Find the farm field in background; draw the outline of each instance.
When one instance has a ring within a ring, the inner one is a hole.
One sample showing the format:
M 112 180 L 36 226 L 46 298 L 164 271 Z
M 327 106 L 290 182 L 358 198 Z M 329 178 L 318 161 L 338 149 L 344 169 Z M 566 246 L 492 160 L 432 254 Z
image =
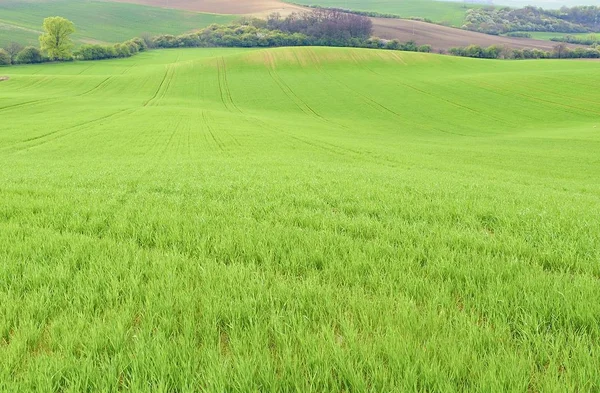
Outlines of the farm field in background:
M 293 0 L 294 3 L 306 5 L 317 5 L 327 7 L 334 7 L 352 10 L 386 13 L 397 15 L 405 18 L 412 17 L 428 18 L 437 23 L 442 23 L 453 26 L 460 27 L 464 22 L 466 10 L 470 8 L 476 8 L 481 7 L 481 5 L 458 2 L 449 2 L 429 0 L 405 0 L 401 1 L 395 0 Z
M 552 32 L 526 32 L 531 35 L 533 39 L 544 40 L 550 40 L 553 38 L 561 38 L 567 36 L 573 36 L 577 37 L 584 38 L 594 35 L 600 37 L 600 33 L 572 33 Z
M 0 47 L 11 41 L 29 45 L 37 45 L 43 19 L 49 16 L 59 15 L 71 20 L 76 24 L 77 31 L 73 38 L 79 43 L 106 42 L 110 43 L 126 41 L 143 33 L 160 34 L 180 34 L 193 30 L 205 27 L 213 23 L 226 23 L 236 18 L 234 16 L 226 15 L 208 14 L 131 4 L 99 1 L 56 0 L 50 1 L 31 1 L 7 0 L 0 3 Z
M 165 391 L 600 391 L 600 302 L 600 91 L 588 87 L 600 83 L 597 61 L 493 61 L 413 53 L 338 48 L 283 48 L 266 50 L 204 49 L 150 51 L 128 59 L 0 68 L 9 79 L 0 85 L 0 391 L 115 391 L 121 389 Z

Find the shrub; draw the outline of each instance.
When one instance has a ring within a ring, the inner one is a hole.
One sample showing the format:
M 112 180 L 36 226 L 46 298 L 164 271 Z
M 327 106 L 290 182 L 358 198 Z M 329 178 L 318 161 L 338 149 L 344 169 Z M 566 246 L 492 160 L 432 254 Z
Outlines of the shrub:
M 0 66 L 4 66 L 9 65 L 12 63 L 10 54 L 5 50 L 1 48 L 0 49 Z
M 43 60 L 42 54 L 40 50 L 34 47 L 28 46 L 19 52 L 16 57 L 16 63 L 23 64 L 41 63 Z

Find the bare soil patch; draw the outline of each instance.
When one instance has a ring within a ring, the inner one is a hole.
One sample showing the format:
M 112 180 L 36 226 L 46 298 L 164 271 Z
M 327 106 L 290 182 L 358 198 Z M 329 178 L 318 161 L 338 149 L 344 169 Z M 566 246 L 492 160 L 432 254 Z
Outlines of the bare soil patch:
M 10 78 L 7 76 L 0 76 L 0 82 L 9 80 Z
M 549 41 L 530 39 L 495 36 L 427 23 L 407 20 L 395 19 L 372 18 L 374 23 L 374 34 L 380 38 L 389 39 L 397 39 L 402 42 L 413 41 L 420 45 L 427 44 L 431 45 L 434 50 L 446 50 L 453 47 L 466 46 L 473 44 L 482 46 L 501 45 L 516 49 L 535 48 L 548 51 L 552 49 L 556 43 Z M 578 47 L 578 45 L 569 45 L 572 47 Z

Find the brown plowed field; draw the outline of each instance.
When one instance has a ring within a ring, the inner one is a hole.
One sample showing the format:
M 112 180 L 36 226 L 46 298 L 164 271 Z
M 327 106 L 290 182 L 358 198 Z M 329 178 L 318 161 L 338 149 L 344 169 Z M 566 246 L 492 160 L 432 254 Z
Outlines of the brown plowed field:
M 549 41 L 495 36 L 421 22 L 397 19 L 372 18 L 374 25 L 374 32 L 377 37 L 388 39 L 397 39 L 402 42 L 414 41 L 418 44 L 430 44 L 434 50 L 446 50 L 452 47 L 465 46 L 472 44 L 487 46 L 496 44 L 503 45 L 513 48 L 536 48 L 546 50 L 551 50 L 555 43 Z M 192 11 L 225 14 L 264 16 L 274 12 L 278 12 L 283 15 L 287 15 L 293 12 L 308 10 L 305 8 L 289 4 L 276 0 L 108 0 L 110 1 L 134 3 L 162 7 L 166 7 Z
M 414 41 L 418 44 L 429 44 L 435 49 L 448 49 L 452 47 L 463 46 L 467 46 L 472 44 L 484 46 L 488 46 L 497 44 L 516 49 L 529 48 L 536 48 L 546 50 L 551 50 L 556 43 L 549 41 L 521 38 L 516 38 L 497 36 L 474 32 L 427 23 L 407 20 L 395 19 L 372 18 L 374 23 L 374 34 L 380 38 L 391 39 L 397 39 L 402 42 Z M 571 45 L 575 47 L 578 45 Z

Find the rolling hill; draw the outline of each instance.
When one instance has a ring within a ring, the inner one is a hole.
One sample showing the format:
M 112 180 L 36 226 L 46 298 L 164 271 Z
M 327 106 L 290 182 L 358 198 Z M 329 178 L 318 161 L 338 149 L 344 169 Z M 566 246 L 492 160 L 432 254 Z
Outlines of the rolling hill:
M 553 45 L 547 41 L 494 36 L 428 23 L 397 19 L 372 18 L 374 25 L 374 34 L 382 38 L 391 39 L 397 39 L 404 42 L 413 40 L 419 44 L 429 44 L 436 50 L 447 50 L 453 47 L 473 44 L 488 46 L 496 44 L 505 45 L 517 49 L 525 48 L 552 49 Z M 162 0 L 118 0 L 119 2 L 140 4 L 173 8 L 183 10 L 201 12 L 213 12 L 221 14 L 238 15 L 251 15 L 263 17 L 273 12 L 278 12 L 282 15 L 287 15 L 293 12 L 301 12 L 309 9 L 275 0 L 247 0 L 243 1 L 223 0 L 171 0 L 167 2 Z M 456 12 L 464 9 L 452 3 L 429 1 L 421 2 L 409 1 L 400 6 L 396 2 L 384 1 L 369 3 L 372 10 L 383 12 L 397 10 L 415 14 L 423 15 L 435 18 L 437 13 Z M 339 3 L 326 3 L 326 5 L 335 5 Z M 568 45 L 575 48 L 577 45 Z M 359 2 L 351 4 L 363 4 Z
M 281 48 L 265 50 L 183 49 L 146 52 L 129 59 L 0 68 L 10 79 L 0 82 L 0 386 L 1 391 L 462 391 L 599 391 L 600 239 L 600 91 L 588 87 L 600 81 L 597 61 L 493 61 L 424 54 L 341 48 Z
M 43 19 L 49 16 L 62 16 L 71 20 L 76 24 L 77 32 L 73 37 L 79 43 L 86 43 L 107 42 L 112 43 L 125 41 L 144 33 L 157 34 L 180 34 L 207 26 L 213 23 L 226 23 L 236 18 L 235 16 L 192 12 L 181 10 L 167 9 L 133 4 L 80 0 L 25 1 L 7 0 L 0 3 L 0 47 L 12 41 L 28 45 L 37 45 Z

